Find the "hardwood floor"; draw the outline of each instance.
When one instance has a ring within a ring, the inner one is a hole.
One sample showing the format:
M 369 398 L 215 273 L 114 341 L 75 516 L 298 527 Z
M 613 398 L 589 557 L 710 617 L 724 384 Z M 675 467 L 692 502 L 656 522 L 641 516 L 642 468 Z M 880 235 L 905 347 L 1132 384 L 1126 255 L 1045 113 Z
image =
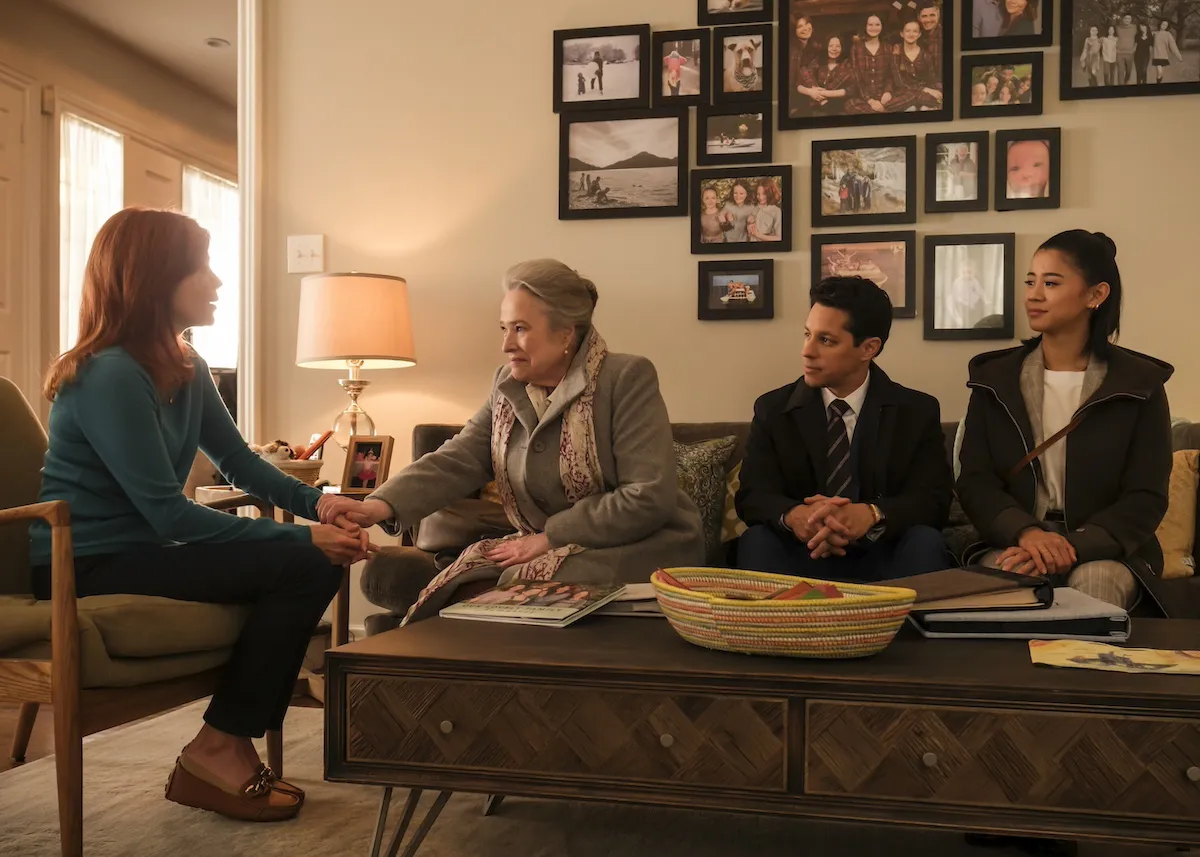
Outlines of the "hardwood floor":
M 26 763 L 53 754 L 54 745 L 52 708 L 45 704 L 39 710 L 26 755 Z M 16 728 L 19 706 L 12 704 L 0 704 L 0 773 L 11 769 L 14 765 L 10 757 L 12 739 Z

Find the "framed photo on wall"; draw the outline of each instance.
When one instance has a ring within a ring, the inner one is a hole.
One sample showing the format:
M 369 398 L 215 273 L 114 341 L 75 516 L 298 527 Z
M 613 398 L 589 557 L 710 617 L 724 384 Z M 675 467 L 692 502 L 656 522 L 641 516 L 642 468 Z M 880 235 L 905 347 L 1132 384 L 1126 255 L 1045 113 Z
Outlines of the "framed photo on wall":
M 358 493 L 369 494 L 379 487 L 388 477 L 392 452 L 393 438 L 389 436 L 362 436 L 356 435 L 349 438 L 346 455 L 346 461 L 340 490 L 344 494 Z
M 701 261 L 698 265 L 698 319 L 718 321 L 769 319 L 774 318 L 773 259 Z
M 773 117 L 771 102 L 763 102 L 754 104 L 709 106 L 701 105 L 697 111 L 696 152 L 698 165 L 711 166 L 735 163 L 770 163 L 772 156 Z
M 771 21 L 774 15 L 774 0 L 698 0 L 697 16 L 698 24 L 702 26 L 722 26 L 732 24 Z
M 892 303 L 894 318 L 914 318 L 916 314 L 916 232 L 910 231 L 895 231 L 831 234 L 812 234 L 812 284 L 831 276 L 860 276 L 874 282 L 887 292 Z
M 654 94 L 654 105 L 662 107 L 677 107 L 708 104 L 710 75 L 707 66 L 711 58 L 711 30 L 703 28 L 698 29 L 653 32 L 653 56 L 655 65 L 651 75 Z
M 990 133 L 985 131 L 925 135 L 925 212 L 930 213 L 945 213 L 989 210 Z
M 766 165 L 757 167 L 730 169 L 692 170 L 691 203 L 692 254 L 715 254 L 761 252 L 790 252 L 792 243 L 792 169 L 790 165 Z
M 553 105 L 554 112 L 590 110 L 606 110 L 650 107 L 650 25 L 622 26 L 556 30 L 553 35 L 553 62 L 554 66 Z
M 1053 42 L 1053 0 L 964 0 L 961 40 L 961 50 L 968 51 L 1051 46 Z
M 819 140 L 812 143 L 812 223 L 813 227 L 916 223 L 916 136 L 841 140 Z
M 560 115 L 559 220 L 643 217 L 680 216 L 687 214 L 686 180 L 688 156 L 688 117 L 686 108 Z
M 1011 339 L 1015 336 L 1014 297 L 1015 236 L 1011 234 L 933 235 L 925 237 L 924 340 L 966 340 Z
M 995 207 L 997 211 L 1032 209 L 1057 209 L 1061 203 L 1061 130 L 1057 127 L 996 132 Z
M 1138 0 L 1117 4 L 1104 0 L 1062 0 L 1062 39 L 1060 71 L 1060 97 L 1064 100 L 1153 96 L 1200 93 L 1200 43 L 1195 24 L 1196 5 L 1186 0 Z M 1116 64 L 1105 61 L 1106 39 L 1115 52 Z
M 780 66 L 778 99 L 780 130 L 953 120 L 954 111 L 952 49 L 953 0 L 910 0 L 888 4 L 879 0 L 784 0 L 779 10 Z
M 726 27 L 715 30 L 713 40 L 712 83 L 714 103 L 756 102 L 770 99 L 773 70 L 773 27 L 769 24 L 750 26 Z
M 1042 115 L 1044 89 L 1043 56 L 1042 52 L 962 55 L 961 66 L 962 97 L 959 115 L 963 118 L 991 118 Z

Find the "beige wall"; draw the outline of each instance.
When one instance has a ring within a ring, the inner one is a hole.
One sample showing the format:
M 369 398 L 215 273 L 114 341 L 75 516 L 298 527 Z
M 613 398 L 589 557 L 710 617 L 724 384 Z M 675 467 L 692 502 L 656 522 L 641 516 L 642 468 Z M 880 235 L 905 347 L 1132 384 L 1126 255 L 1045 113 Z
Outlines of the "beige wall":
M 1200 350 L 1196 346 L 1196 275 L 1187 249 L 1196 242 L 1200 171 L 1195 160 L 1200 124 L 1200 96 L 1058 103 L 1058 48 L 1047 51 L 1044 117 L 775 134 L 776 161 L 795 165 L 795 249 L 776 262 L 776 319 L 767 322 L 701 323 L 695 319 L 697 260 L 689 251 L 688 221 L 683 218 L 566 222 L 557 221 L 558 121 L 551 108 L 551 31 L 556 28 L 648 22 L 657 30 L 696 25 L 696 0 L 611 0 L 602 6 L 557 0 L 521 0 L 517 3 L 397 3 L 390 0 L 268 0 L 266 27 L 265 152 L 264 437 L 304 438 L 327 424 L 344 404 L 334 373 L 294 367 L 299 275 L 285 274 L 285 235 L 325 233 L 327 270 L 375 271 L 407 277 L 416 323 L 417 368 L 375 373 L 363 401 L 382 432 L 396 437 L 396 465 L 406 462 L 413 424 L 462 421 L 482 402 L 499 355 L 496 322 L 499 275 L 513 261 L 540 255 L 557 256 L 596 280 L 601 292 L 596 321 L 612 349 L 649 355 L 659 369 L 664 395 L 674 420 L 746 419 L 757 394 L 795 379 L 809 280 L 809 169 L 811 140 L 967 129 L 1061 126 L 1064 132 L 1063 209 L 1055 211 L 919 216 L 918 234 L 1016 231 L 1019 272 L 1040 240 L 1065 227 L 1104 230 L 1116 239 L 1127 292 L 1122 343 L 1175 363 L 1178 372 L 1169 387 L 1174 413 L 1200 419 Z M 881 363 L 895 379 L 938 395 L 947 419 L 964 413 L 967 359 L 991 343 L 926 343 L 920 318 L 898 321 Z M 337 480 L 342 460 L 336 456 L 324 475 Z

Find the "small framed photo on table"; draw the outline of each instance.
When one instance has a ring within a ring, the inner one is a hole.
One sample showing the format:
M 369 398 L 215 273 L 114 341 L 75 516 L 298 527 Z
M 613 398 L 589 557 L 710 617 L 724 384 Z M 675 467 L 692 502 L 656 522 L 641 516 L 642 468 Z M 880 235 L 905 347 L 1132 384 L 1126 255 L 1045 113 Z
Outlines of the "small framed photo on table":
M 1058 209 L 1061 203 L 1061 128 L 1043 128 L 996 132 L 995 207 L 997 211 L 1036 209 Z
M 341 487 L 341 494 L 369 494 L 378 488 L 388 477 L 392 452 L 393 438 L 389 436 L 364 436 L 356 435 L 349 438 Z
M 985 131 L 925 135 L 925 213 L 946 213 L 989 210 L 990 153 L 990 133 Z
M 934 235 L 925 237 L 924 339 L 929 340 L 967 340 L 1012 339 L 1014 335 L 1014 286 L 1015 234 L 1004 234 Z
M 699 265 L 698 300 L 698 319 L 718 321 L 762 319 L 774 318 L 773 279 L 774 259 L 739 260 L 701 261 Z

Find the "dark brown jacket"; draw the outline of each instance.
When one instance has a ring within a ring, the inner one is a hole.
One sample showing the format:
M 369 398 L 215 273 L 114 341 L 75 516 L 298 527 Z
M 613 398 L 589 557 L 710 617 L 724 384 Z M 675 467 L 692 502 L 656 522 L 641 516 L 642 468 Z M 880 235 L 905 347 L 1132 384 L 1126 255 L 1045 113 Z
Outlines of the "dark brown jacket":
M 1120 559 L 1138 574 L 1162 572 L 1163 556 L 1154 532 L 1167 510 L 1172 451 L 1169 410 L 1164 386 L 1174 369 L 1160 360 L 1113 346 L 1103 379 L 1076 411 L 1085 415 L 1078 427 L 1059 443 L 1066 443 L 1065 515 L 1068 532 L 1080 562 Z M 1044 483 L 1040 460 L 1035 460 L 1008 483 L 1008 472 L 1038 444 L 1020 383 L 1023 364 L 1038 345 L 1036 340 L 1015 348 L 978 355 L 970 364 L 970 398 L 959 460 L 961 469 L 957 487 L 962 506 L 974 526 L 993 548 L 1014 546 L 1023 530 L 1041 525 L 1035 514 L 1039 485 Z

